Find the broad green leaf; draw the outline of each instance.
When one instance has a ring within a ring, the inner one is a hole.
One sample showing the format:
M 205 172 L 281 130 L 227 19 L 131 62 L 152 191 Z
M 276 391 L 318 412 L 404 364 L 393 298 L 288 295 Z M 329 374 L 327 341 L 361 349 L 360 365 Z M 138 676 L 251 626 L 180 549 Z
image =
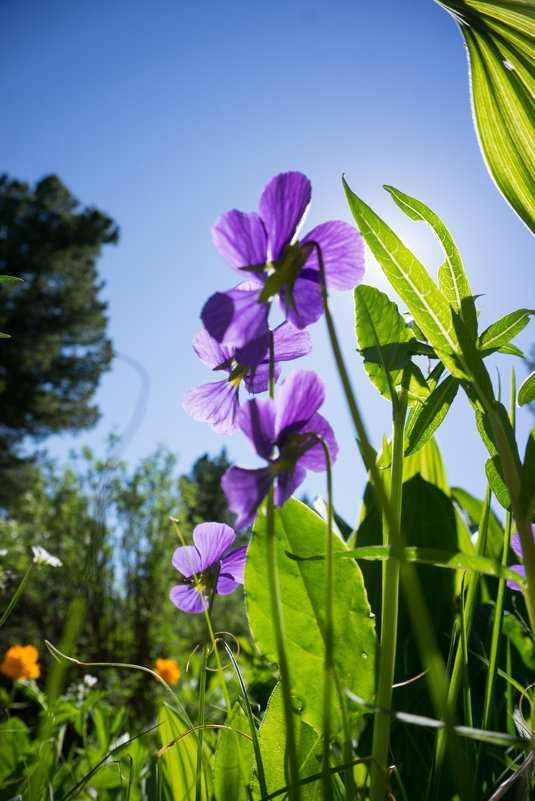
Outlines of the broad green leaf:
M 286 725 L 281 688 L 279 683 L 270 697 L 260 731 L 259 742 L 265 771 L 268 793 L 274 793 L 287 786 L 288 778 L 285 768 L 287 769 L 286 742 Z M 295 719 L 296 739 L 300 779 L 306 779 L 313 776 L 319 776 L 313 781 L 302 785 L 300 793 L 302 801 L 322 801 L 323 795 L 321 776 L 323 761 L 323 742 L 321 737 L 315 730 L 296 715 Z M 339 781 L 335 779 L 332 783 L 336 798 L 341 798 L 339 790 Z M 253 793 L 255 799 L 261 799 L 259 788 L 255 780 Z M 281 793 L 280 798 L 286 798 L 287 794 Z
M 0 283 L 7 282 L 19 282 L 24 280 L 20 278 L 12 276 L 4 275 L 0 275 Z
M 518 395 L 518 404 L 521 406 L 529 403 L 535 400 L 535 371 L 529 375 L 523 383 L 519 390 Z
M 365 240 L 395 290 L 406 304 L 416 323 L 453 374 L 458 374 L 459 370 L 453 356 L 457 349 L 458 343 L 453 324 L 450 306 L 421 263 L 386 224 L 361 200 L 351 191 L 344 178 L 344 185 L 350 209 Z
M 442 246 L 446 259 L 444 263 L 439 270 L 439 288 L 461 318 L 470 334 L 475 339 L 477 335 L 477 320 L 475 304 L 467 277 L 465 273 L 459 253 L 451 236 L 445 225 L 435 213 L 421 202 L 401 192 L 390 186 L 383 187 L 389 192 L 396 203 L 411 219 L 425 221 L 435 233 Z
M 275 510 L 274 521 L 277 550 L 277 561 L 284 622 L 284 631 L 293 695 L 302 703 L 302 717 L 318 731 L 322 730 L 322 716 L 325 649 L 323 635 L 325 616 L 325 566 L 316 562 L 296 562 L 287 555 L 308 556 L 325 552 L 325 522 L 306 506 L 291 498 L 280 510 Z M 334 622 L 334 671 L 341 685 L 352 688 L 366 697 L 372 697 L 374 690 L 374 667 L 376 643 L 374 626 L 359 567 L 350 560 L 336 564 L 333 614 Z M 272 617 L 266 551 L 266 528 L 265 515 L 261 509 L 255 525 L 253 538 L 249 546 L 245 574 L 245 589 L 248 617 L 255 640 L 261 653 L 270 661 L 277 662 L 276 640 Z M 332 724 L 333 734 L 340 730 L 341 720 L 336 692 L 334 688 Z M 335 550 L 344 549 L 344 543 L 335 534 Z
M 508 0 L 485 2 L 478 0 L 442 0 L 439 4 L 451 13 L 457 21 L 468 48 L 470 65 L 473 112 L 481 149 L 488 168 L 498 187 L 512 207 L 531 230 L 535 233 L 535 10 L 533 2 L 512 2 Z
M 520 506 L 521 510 L 529 518 L 533 517 L 535 502 L 535 426 L 529 435 L 525 451 L 524 459 L 521 471 Z
M 425 397 L 430 393 L 420 370 L 414 365 L 410 367 L 411 345 L 417 343 L 414 335 L 398 311 L 396 304 L 389 300 L 386 294 L 372 286 L 362 285 L 355 290 L 356 330 L 360 351 L 364 360 L 364 366 L 372 382 L 383 396 L 395 403 L 396 391 L 403 383 L 409 389 L 409 396 Z
M 487 355 L 509 344 L 510 340 L 514 338 L 527 324 L 531 315 L 535 314 L 535 310 L 527 309 L 520 309 L 507 315 L 500 320 L 490 326 L 483 332 L 479 338 L 479 348 L 483 355 Z
M 460 382 L 452 376 L 447 376 L 432 392 L 427 399 L 413 408 L 407 422 L 405 433 L 405 457 L 419 450 L 434 434 L 445 417 L 455 397 Z
M 219 801 L 245 801 L 248 797 L 246 787 L 250 784 L 253 770 L 254 752 L 252 741 L 236 731 L 249 733 L 249 723 L 246 715 L 237 703 L 224 724 L 234 730 L 221 729 L 214 763 L 213 776 L 215 798 Z
M 160 765 L 164 784 L 164 797 L 166 801 L 189 801 L 195 797 L 196 775 L 198 744 L 196 732 L 191 732 L 191 727 L 182 717 L 165 705 L 162 705 L 158 718 L 158 731 L 162 748 L 159 754 Z M 210 797 L 208 772 L 205 760 L 205 767 L 202 778 L 203 797 Z

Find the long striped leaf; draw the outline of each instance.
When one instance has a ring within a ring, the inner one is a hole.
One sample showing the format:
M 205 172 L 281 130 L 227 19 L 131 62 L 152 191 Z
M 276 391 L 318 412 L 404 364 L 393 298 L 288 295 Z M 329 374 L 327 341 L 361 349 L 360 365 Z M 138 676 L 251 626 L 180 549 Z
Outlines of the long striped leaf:
M 440 5 L 452 14 L 458 23 L 468 49 L 470 68 L 474 119 L 482 152 L 488 168 L 499 189 L 513 208 L 530 229 L 535 233 L 535 3 L 531 0 L 495 0 L 491 2 L 476 0 L 441 0 Z

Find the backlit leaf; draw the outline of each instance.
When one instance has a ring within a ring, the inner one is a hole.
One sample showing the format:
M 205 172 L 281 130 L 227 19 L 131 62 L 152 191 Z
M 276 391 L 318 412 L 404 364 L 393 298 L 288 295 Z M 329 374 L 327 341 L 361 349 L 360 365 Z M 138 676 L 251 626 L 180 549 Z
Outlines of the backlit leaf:
M 488 168 L 498 187 L 512 207 L 531 230 L 535 233 L 535 7 L 533 3 L 504 0 L 485 2 L 478 0 L 442 0 L 439 4 L 451 13 L 457 21 L 468 48 L 470 66 L 473 114 L 481 149 Z
M 302 717 L 318 731 L 322 731 L 322 715 L 325 647 L 322 633 L 325 620 L 325 566 L 319 562 L 295 562 L 287 554 L 307 556 L 325 552 L 325 522 L 306 506 L 291 498 L 282 509 L 275 509 L 274 519 L 279 577 L 284 623 L 284 630 L 293 694 L 302 703 Z M 370 698 L 374 691 L 374 665 L 376 641 L 374 628 L 360 570 L 350 559 L 336 564 L 333 614 L 334 624 L 334 668 L 340 682 Z M 255 524 L 255 532 L 249 546 L 245 574 L 245 588 L 248 617 L 255 640 L 262 654 L 270 661 L 277 662 L 276 638 L 272 619 L 266 550 L 266 521 L 262 508 Z M 334 691 L 332 723 L 333 733 L 340 729 L 341 721 L 338 704 Z M 342 540 L 335 536 L 335 550 L 346 548 Z

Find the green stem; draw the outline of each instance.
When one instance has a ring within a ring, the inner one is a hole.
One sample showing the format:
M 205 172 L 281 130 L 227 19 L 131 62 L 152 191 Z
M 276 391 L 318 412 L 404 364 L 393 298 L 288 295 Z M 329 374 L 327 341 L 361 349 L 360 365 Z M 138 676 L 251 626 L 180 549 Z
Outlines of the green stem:
M 300 801 L 299 771 L 294 723 L 294 714 L 292 704 L 290 674 L 285 645 L 282 606 L 278 576 L 276 543 L 274 529 L 274 505 L 273 486 L 271 486 L 266 501 L 266 542 L 271 611 L 275 633 L 286 726 L 286 751 L 289 763 L 289 795 L 290 801 Z M 274 398 L 275 377 L 274 372 L 274 348 L 273 331 L 269 333 L 269 354 L 270 358 L 269 389 L 270 398 Z
M 201 665 L 199 679 L 199 716 L 198 745 L 196 769 L 196 801 L 202 801 L 203 752 L 205 713 L 206 683 L 207 664 L 210 645 L 210 640 L 209 633 L 211 629 L 210 618 L 215 598 L 215 586 L 217 582 L 217 576 L 210 587 L 210 597 L 208 611 L 205 607 L 205 624 L 203 640 L 203 645 Z
M 323 726 L 324 748 L 324 759 L 322 772 L 324 797 L 325 801 L 332 801 L 332 785 L 330 767 L 331 713 L 332 695 L 331 691 L 334 674 L 334 647 L 333 624 L 334 572 L 333 547 L 333 509 L 332 498 L 333 492 L 331 462 L 329 449 L 325 441 L 321 439 L 326 461 L 327 477 L 327 501 L 326 550 L 326 598 L 324 643 L 325 649 L 324 672 Z M 346 787 L 346 792 L 350 789 Z
M 377 692 L 377 706 L 387 709 L 391 708 L 397 640 L 400 565 L 398 557 L 394 556 L 383 564 L 383 594 L 381 620 L 381 635 Z M 393 427 L 390 502 L 398 527 L 401 526 L 404 430 L 407 404 L 407 393 L 402 389 L 399 403 L 393 404 Z M 372 752 L 374 759 L 371 772 L 370 801 L 380 801 L 385 798 L 386 790 L 384 777 L 387 773 L 390 730 L 390 719 L 385 715 L 375 715 L 374 722 Z M 387 524 L 384 528 L 383 544 L 392 545 L 391 533 Z
M 448 740 L 451 744 L 451 762 L 458 784 L 467 787 L 463 777 L 465 773 L 460 749 L 451 736 L 453 725 L 453 715 L 447 704 L 447 685 L 445 677 L 445 666 L 437 644 L 434 628 L 431 622 L 416 570 L 407 560 L 404 552 L 401 530 L 387 495 L 382 477 L 375 461 L 375 453 L 370 443 L 354 396 L 337 337 L 329 306 L 321 248 L 316 243 L 308 242 L 317 248 L 321 288 L 326 322 L 333 353 L 359 443 L 362 456 L 366 467 L 369 471 L 373 488 L 378 504 L 385 516 L 392 539 L 392 547 L 399 561 L 401 584 L 412 628 L 423 663 L 427 669 L 426 678 L 436 715 L 445 721 Z
M 284 710 L 286 725 L 286 752 L 289 762 L 289 795 L 290 801 L 300 801 L 299 770 L 298 766 L 294 722 L 294 715 L 292 703 L 290 675 L 285 646 L 282 607 L 278 577 L 276 543 L 274 529 L 274 511 L 273 488 L 271 487 L 267 498 L 266 509 L 266 527 L 267 535 L 266 539 L 268 571 L 268 578 L 270 590 L 271 612 L 275 632 Z
M 463 648 L 463 639 L 467 640 L 471 629 L 475 608 L 480 577 L 476 571 L 469 576 L 464 611 L 464 618 L 465 634 L 461 633 L 458 641 L 448 693 L 448 704 L 451 709 L 455 709 L 461 685 L 462 677 L 466 666 L 465 655 Z M 490 511 L 491 492 L 487 485 L 487 489 L 480 522 L 476 547 L 476 555 L 484 556 L 486 548 L 487 535 Z M 436 776 L 436 781 L 439 782 L 444 760 L 446 745 L 446 738 L 444 730 L 440 730 L 437 735 L 435 754 Z
M 34 565 L 32 563 L 26 572 L 20 583 L 9 604 L 7 608 L 0 619 L 0 628 L 4 624 L 15 605 L 24 588 L 25 585 L 33 569 Z

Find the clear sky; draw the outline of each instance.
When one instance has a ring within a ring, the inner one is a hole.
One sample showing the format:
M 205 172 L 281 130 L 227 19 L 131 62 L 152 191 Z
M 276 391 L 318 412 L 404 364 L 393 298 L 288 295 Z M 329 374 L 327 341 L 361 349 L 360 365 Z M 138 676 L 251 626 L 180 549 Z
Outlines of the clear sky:
M 191 420 L 182 409 L 180 399 L 190 387 L 210 381 L 213 375 L 196 357 L 189 343 L 200 326 L 199 311 L 209 294 L 232 287 L 236 276 L 212 248 L 210 228 L 218 215 L 232 208 L 253 211 L 265 182 L 280 171 L 301 170 L 313 181 L 313 204 L 303 232 L 326 219 L 351 219 L 340 180 L 344 172 L 352 189 L 388 221 L 435 275 L 441 254 L 427 228 L 404 217 L 381 187 L 386 182 L 425 202 L 444 220 L 458 244 L 474 293 L 480 294 L 480 329 L 516 308 L 535 305 L 533 270 L 535 241 L 495 188 L 480 156 L 471 116 L 466 55 L 455 21 L 431 0 L 331 0 L 327 3 L 299 0 L 204 2 L 117 0 L 2 0 L 0 7 L 1 171 L 30 183 L 56 172 L 84 205 L 94 205 L 111 215 L 121 227 L 120 245 L 107 248 L 99 266 L 109 307 L 111 338 L 120 357 L 102 381 L 97 397 L 103 419 L 95 430 L 47 441 L 51 454 L 64 455 L 69 447 L 88 443 L 102 454 L 108 431 L 128 428 L 140 397 L 140 378 L 128 359 L 141 363 L 150 381 L 148 401 L 121 455 L 134 462 L 161 441 L 179 454 L 179 469 L 185 473 L 204 451 L 216 455 L 224 444 L 234 461 L 255 467 L 260 463 L 241 437 L 217 437 L 208 425 Z M 328 387 L 323 413 L 333 422 L 341 450 L 335 469 L 335 505 L 354 523 L 365 479 L 325 335 L 323 319 L 312 327 L 314 351 L 302 364 L 322 374 Z M 472 413 L 464 398 L 458 398 L 438 436 L 450 483 L 483 495 L 485 453 L 472 424 Z M 338 329 L 373 445 L 380 448 L 383 430 L 390 431 L 390 407 L 369 383 L 355 351 L 352 293 L 332 296 Z M 522 449 L 534 419 L 526 410 L 518 412 Z M 379 269 L 369 258 L 366 282 L 387 289 Z M 324 476 L 312 476 L 303 487 L 311 495 L 324 491 Z M 497 357 L 506 397 L 512 360 Z M 527 349 L 534 339 L 533 322 L 516 342 Z M 516 360 L 519 381 L 527 375 L 525 364 Z

